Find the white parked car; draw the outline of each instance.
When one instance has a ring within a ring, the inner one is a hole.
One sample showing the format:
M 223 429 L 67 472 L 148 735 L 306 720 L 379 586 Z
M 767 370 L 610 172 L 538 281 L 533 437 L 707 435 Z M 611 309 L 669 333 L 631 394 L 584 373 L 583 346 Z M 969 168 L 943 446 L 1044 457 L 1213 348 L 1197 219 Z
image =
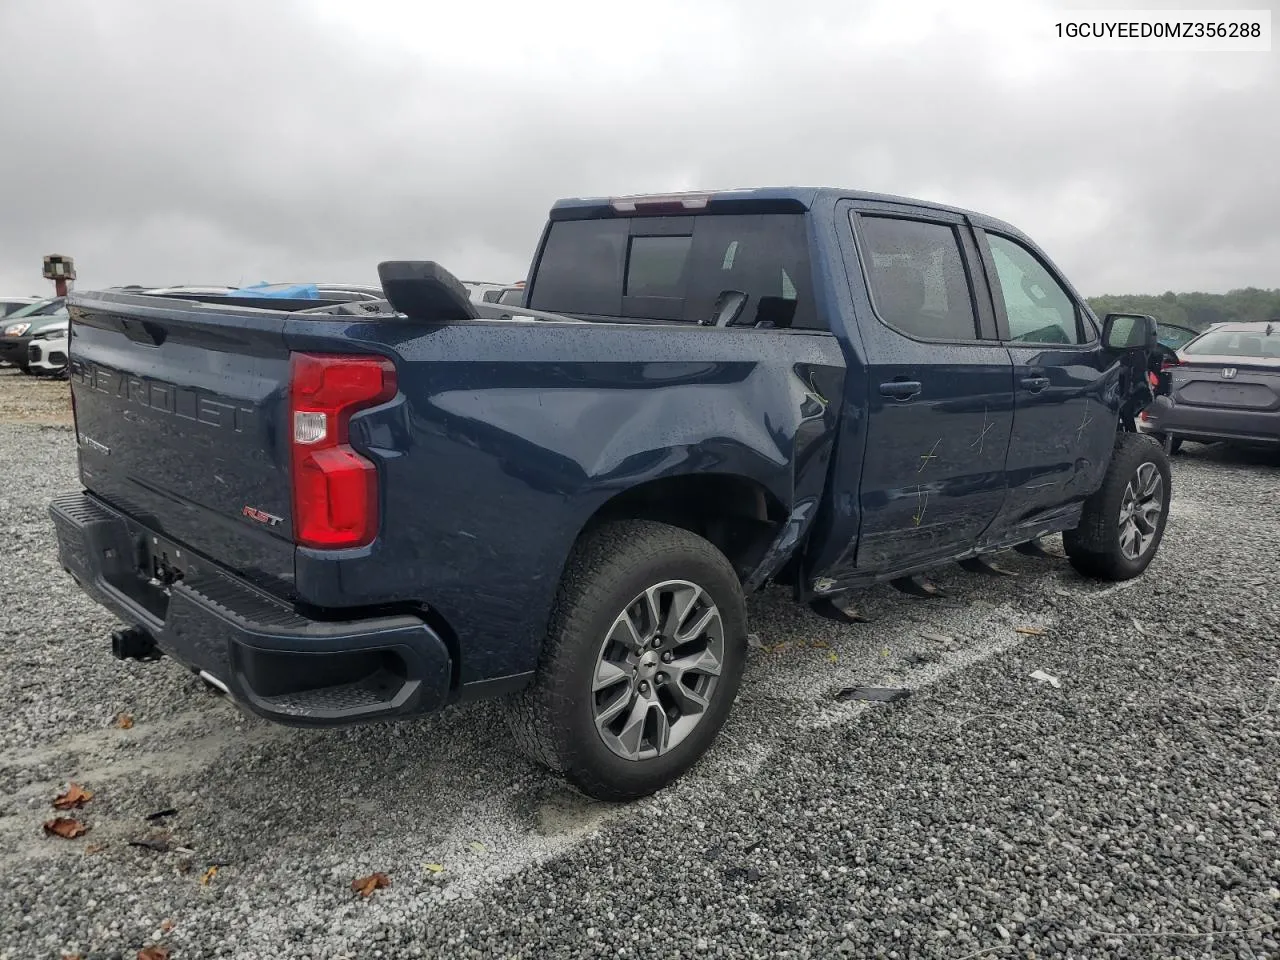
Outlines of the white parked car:
M 63 319 L 60 323 L 42 329 L 32 337 L 28 344 L 27 372 L 36 375 L 67 375 L 69 351 L 69 319 Z

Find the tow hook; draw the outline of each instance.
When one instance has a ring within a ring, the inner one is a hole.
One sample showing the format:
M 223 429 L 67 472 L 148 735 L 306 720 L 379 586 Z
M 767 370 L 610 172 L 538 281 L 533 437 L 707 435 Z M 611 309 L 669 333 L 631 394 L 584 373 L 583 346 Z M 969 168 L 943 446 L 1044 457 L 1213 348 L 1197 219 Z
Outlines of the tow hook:
M 140 626 L 131 627 L 114 631 L 111 639 L 112 653 L 117 659 L 126 660 L 152 661 L 159 660 L 162 654 L 150 633 Z

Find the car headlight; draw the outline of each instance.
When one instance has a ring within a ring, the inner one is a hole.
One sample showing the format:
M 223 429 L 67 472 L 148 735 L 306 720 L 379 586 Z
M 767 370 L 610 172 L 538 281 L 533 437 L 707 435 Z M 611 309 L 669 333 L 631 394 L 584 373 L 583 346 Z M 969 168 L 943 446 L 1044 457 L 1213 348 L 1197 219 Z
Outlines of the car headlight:
M 9 336 L 22 336 L 30 327 L 30 323 L 25 322 L 8 325 L 4 329 L 4 335 Z

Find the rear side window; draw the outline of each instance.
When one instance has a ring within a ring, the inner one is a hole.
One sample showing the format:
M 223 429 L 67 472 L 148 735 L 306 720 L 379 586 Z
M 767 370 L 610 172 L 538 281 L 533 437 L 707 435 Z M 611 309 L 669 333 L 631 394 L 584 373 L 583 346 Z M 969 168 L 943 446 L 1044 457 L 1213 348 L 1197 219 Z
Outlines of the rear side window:
M 1195 355 L 1252 358 L 1280 358 L 1280 324 L 1269 337 L 1263 327 L 1253 330 L 1211 330 L 1185 346 L 1182 352 L 1188 355 Z
M 871 294 L 879 317 L 890 326 L 912 337 L 931 340 L 968 341 L 979 339 L 975 311 L 958 238 L 953 227 L 943 224 L 892 217 L 862 215 L 859 219 L 866 254 Z
M 815 309 L 805 221 L 802 214 L 734 214 L 600 220 L 558 221 L 553 224 L 534 278 L 528 306 L 532 309 L 587 316 L 675 320 L 692 323 L 710 322 L 722 293 L 739 290 L 749 298 L 738 323 L 748 325 L 767 319 L 775 326 L 802 329 L 823 329 Z

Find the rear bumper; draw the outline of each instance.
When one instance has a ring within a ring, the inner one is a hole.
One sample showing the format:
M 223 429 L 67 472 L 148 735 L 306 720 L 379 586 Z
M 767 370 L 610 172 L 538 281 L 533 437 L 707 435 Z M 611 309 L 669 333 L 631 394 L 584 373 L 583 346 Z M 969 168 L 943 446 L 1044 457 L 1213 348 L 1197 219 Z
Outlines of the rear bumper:
M 90 596 L 126 622 L 146 629 L 163 651 L 194 670 L 204 672 L 246 708 L 278 723 L 307 726 L 341 725 L 424 712 L 438 708 L 448 701 L 452 667 L 447 647 L 437 633 L 417 617 L 402 615 L 343 621 L 311 620 L 203 558 L 183 556 L 181 548 L 155 538 L 145 527 L 88 494 L 71 494 L 56 499 L 49 508 L 57 533 L 60 563 Z M 164 588 L 145 569 L 157 548 L 185 572 L 183 578 Z
M 1147 417 L 1143 427 L 1146 431 L 1163 433 L 1177 438 L 1208 441 L 1227 440 L 1251 443 L 1280 443 L 1280 411 L 1255 411 L 1226 408 L 1199 407 L 1177 404 L 1167 397 L 1160 397 L 1146 409 Z

